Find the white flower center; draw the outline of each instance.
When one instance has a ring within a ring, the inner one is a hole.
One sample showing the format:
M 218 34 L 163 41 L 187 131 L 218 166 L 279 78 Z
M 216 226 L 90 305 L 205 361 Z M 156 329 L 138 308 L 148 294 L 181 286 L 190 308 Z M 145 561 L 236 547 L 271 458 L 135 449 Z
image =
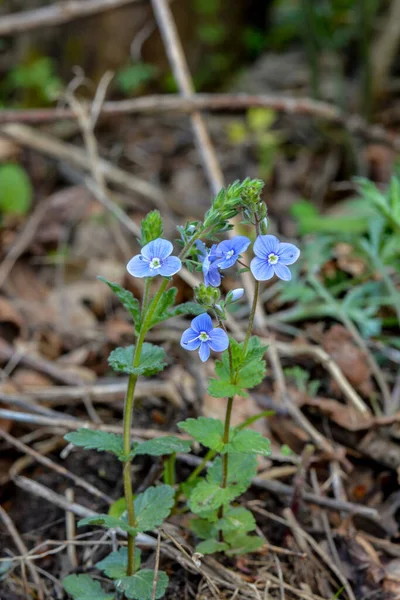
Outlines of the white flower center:
M 268 256 L 268 262 L 270 265 L 274 265 L 278 263 L 279 259 L 279 257 L 278 255 L 274 253 L 270 253 Z
M 199 338 L 201 342 L 205 342 L 209 340 L 210 338 L 208 334 L 204 331 L 203 331 L 199 333 Z
M 227 252 L 226 255 L 226 259 L 227 259 L 231 258 L 234 254 L 234 250 L 231 250 Z
M 155 257 L 150 262 L 150 269 L 159 269 L 161 266 L 161 261 L 159 258 Z

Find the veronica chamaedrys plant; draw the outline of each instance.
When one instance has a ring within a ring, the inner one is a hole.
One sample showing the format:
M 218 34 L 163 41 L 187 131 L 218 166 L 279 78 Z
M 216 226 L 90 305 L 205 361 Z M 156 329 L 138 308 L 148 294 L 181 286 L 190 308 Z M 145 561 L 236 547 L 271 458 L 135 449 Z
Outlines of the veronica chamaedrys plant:
M 208 293 L 208 304 L 189 302 L 175 306 L 176 288 L 168 288 L 172 276 L 178 272 L 183 262 L 191 269 L 201 266 L 197 258 L 196 241 L 201 240 L 212 240 L 215 236 L 231 229 L 230 220 L 239 214 L 262 190 L 262 181 L 246 179 L 221 190 L 214 200 L 203 221 L 188 222 L 179 228 L 181 250 L 178 257 L 174 254 L 171 242 L 162 238 L 162 220 L 158 211 L 151 211 L 141 223 L 141 251 L 128 262 L 127 269 L 132 276 L 144 279 L 144 290 L 141 305 L 130 291 L 115 283 L 102 279 L 116 295 L 134 322 L 135 345 L 113 350 L 109 357 L 109 366 L 117 372 L 129 375 L 124 405 L 123 434 L 119 435 L 84 428 L 64 436 L 69 443 L 88 449 L 111 452 L 122 464 L 124 499 L 115 503 L 108 513 L 82 519 L 77 525 L 96 525 L 125 533 L 128 543 L 106 557 L 96 565 L 113 583 L 118 595 L 135 600 L 150 600 L 161 598 L 168 584 L 168 577 L 164 572 L 141 568 L 141 555 L 136 543 L 137 537 L 158 527 L 169 514 L 176 500 L 170 466 L 174 461 L 167 458 L 163 484 L 151 486 L 135 497 L 133 492 L 132 463 L 138 456 L 173 457 L 176 453 L 189 451 L 190 442 L 171 436 L 133 444 L 131 437 L 136 384 L 140 376 L 150 377 L 165 368 L 167 362 L 164 349 L 144 341 L 147 334 L 155 325 L 178 315 L 200 315 L 211 309 L 220 316 L 216 319 L 217 328 L 209 327 L 209 317 L 203 317 L 203 327 L 192 330 L 202 336 L 198 347 L 204 359 L 210 348 L 221 352 L 229 341 L 221 320 L 226 303 L 214 287 Z M 65 578 L 63 584 L 67 592 L 77 600 L 90 597 L 99 600 L 112 600 L 115 595 L 104 592 L 99 582 L 86 575 L 72 575 Z M 220 309 L 218 314 L 213 308 L 218 298 Z M 151 287 L 152 281 L 156 289 L 153 296 Z
M 232 506 L 232 502 L 248 488 L 256 471 L 256 454 L 267 456 L 270 452 L 269 441 L 260 434 L 243 426 L 233 428 L 230 424 L 234 399 L 248 395 L 246 391 L 262 382 L 267 368 L 263 359 L 266 348 L 262 345 L 258 337 L 251 335 L 259 292 L 259 281 L 271 278 L 275 273 L 284 280 L 290 279 L 290 272 L 287 265 L 295 262 L 301 252 L 292 244 L 282 243 L 274 236 L 266 235 L 267 225 L 266 208 L 260 197 L 262 187 L 252 186 L 243 200 L 242 211 L 246 223 L 255 226 L 257 238 L 254 247 L 256 256 L 251 263 L 251 270 L 256 280 L 251 312 L 245 339 L 241 344 L 230 337 L 229 345 L 217 362 L 215 369 L 217 377 L 210 380 L 208 393 L 213 396 L 227 399 L 225 422 L 210 418 L 201 417 L 178 423 L 179 427 L 208 449 L 203 461 L 182 487 L 188 497 L 189 508 L 197 517 L 191 521 L 192 530 L 202 540 L 195 549 L 203 554 L 223 551 L 229 554 L 240 554 L 254 550 L 263 545 L 263 540 L 255 535 L 249 535 L 256 527 L 253 515 L 243 507 Z M 231 290 L 223 300 L 218 289 L 221 281 L 220 269 L 234 267 L 251 243 L 246 236 L 236 236 L 229 240 L 225 240 L 207 250 L 203 243 L 197 244 L 199 266 L 203 271 L 205 283 L 195 289 L 196 300 L 212 313 L 219 328 L 214 329 L 210 315 L 197 317 L 182 335 L 181 345 L 188 350 L 200 349 L 200 357 L 203 362 L 210 357 L 210 349 L 221 350 L 222 344 L 212 346 L 211 333 L 219 331 L 219 338 L 226 345 L 225 331 L 226 307 L 243 296 L 243 289 Z M 206 464 L 215 457 L 204 478 L 199 476 Z

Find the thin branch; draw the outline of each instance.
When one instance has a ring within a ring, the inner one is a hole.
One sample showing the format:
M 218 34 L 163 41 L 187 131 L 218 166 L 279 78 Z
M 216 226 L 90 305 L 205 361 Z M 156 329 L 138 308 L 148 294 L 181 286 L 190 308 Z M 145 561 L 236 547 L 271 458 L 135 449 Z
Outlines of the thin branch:
M 43 27 L 56 26 L 73 20 L 82 18 L 121 7 L 130 4 L 141 2 L 142 0 L 68 0 L 64 2 L 57 2 L 48 6 L 4 16 L 2 16 L 0 23 L 0 37 L 9 36 Z
M 296 98 L 263 94 L 258 95 L 240 94 L 191 94 L 183 96 L 173 94 L 145 96 L 129 100 L 105 102 L 101 110 L 101 117 L 112 117 L 121 115 L 134 114 L 190 113 L 201 110 L 243 112 L 250 108 L 262 107 L 289 114 L 312 116 L 343 127 L 351 133 L 360 136 L 368 141 L 387 145 L 396 149 L 400 149 L 400 137 L 389 132 L 379 125 L 369 125 L 360 115 L 351 115 L 344 113 L 334 105 L 325 102 L 317 101 L 307 98 Z M 76 117 L 70 108 L 46 108 L 41 109 L 16 109 L 4 110 L 0 112 L 0 123 L 30 123 L 34 124 L 50 122 L 65 119 L 75 119 Z

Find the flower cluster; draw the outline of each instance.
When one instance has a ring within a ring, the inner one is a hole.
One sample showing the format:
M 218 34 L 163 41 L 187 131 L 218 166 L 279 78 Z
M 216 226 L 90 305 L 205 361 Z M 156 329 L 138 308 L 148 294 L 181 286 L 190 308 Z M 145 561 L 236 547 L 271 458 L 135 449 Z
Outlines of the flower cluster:
M 199 252 L 199 257 L 202 263 L 203 274 L 206 285 L 210 285 L 217 288 L 221 282 L 221 277 L 220 270 L 228 269 L 236 263 L 242 253 L 246 251 L 251 242 L 246 236 L 236 236 L 231 239 L 223 241 L 217 245 L 213 245 L 209 251 L 202 241 L 198 241 L 196 245 Z

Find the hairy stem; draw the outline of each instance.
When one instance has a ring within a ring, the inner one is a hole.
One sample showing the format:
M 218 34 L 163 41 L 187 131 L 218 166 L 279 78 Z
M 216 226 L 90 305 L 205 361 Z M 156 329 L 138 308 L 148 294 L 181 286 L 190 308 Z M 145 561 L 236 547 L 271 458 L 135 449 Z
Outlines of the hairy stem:
M 252 334 L 253 327 L 257 306 L 259 295 L 260 284 L 258 280 L 256 280 L 255 285 L 253 302 L 250 315 L 249 320 L 248 326 L 244 342 L 243 349 L 243 357 L 246 353 L 247 349 L 251 334 Z
M 132 366 L 137 367 L 140 362 L 141 353 L 146 333 L 151 327 L 151 323 L 154 313 L 163 294 L 170 283 L 170 279 L 164 279 L 153 299 L 149 303 L 149 295 L 151 282 L 150 278 L 146 278 L 145 287 L 142 304 L 142 321 L 135 348 Z M 125 456 L 129 457 L 131 449 L 131 430 L 133 417 L 135 389 L 138 377 L 137 375 L 129 375 L 127 390 L 124 404 L 123 427 L 123 443 Z M 123 474 L 124 492 L 127 508 L 128 523 L 131 527 L 135 527 L 136 523 L 133 499 L 132 484 L 131 465 L 132 459 L 128 457 L 124 463 Z M 135 536 L 128 533 L 128 553 L 127 576 L 134 575 L 135 555 Z M 189 243 L 183 248 L 180 254 L 180 258 L 184 258 L 192 247 L 196 240 L 207 232 L 206 228 L 193 236 Z

